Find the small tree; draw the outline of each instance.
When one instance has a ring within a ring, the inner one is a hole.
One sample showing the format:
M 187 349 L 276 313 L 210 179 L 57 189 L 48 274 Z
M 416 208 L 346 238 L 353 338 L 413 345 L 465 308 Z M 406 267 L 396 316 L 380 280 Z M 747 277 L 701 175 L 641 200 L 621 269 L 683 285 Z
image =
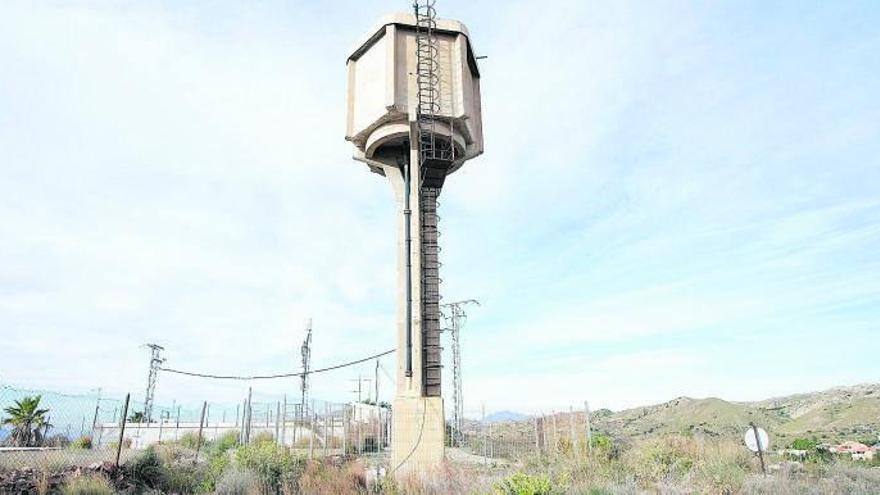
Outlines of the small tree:
M 13 427 L 11 433 L 6 441 L 10 446 L 26 447 L 41 446 L 44 433 L 50 426 L 47 416 L 49 409 L 39 409 L 41 395 L 24 398 L 15 402 L 15 405 L 5 408 L 4 412 L 10 415 L 2 420 L 2 424 Z
M 134 411 L 129 417 L 128 422 L 135 423 L 143 423 L 147 422 L 147 420 L 144 412 L 140 411 Z
M 817 447 L 817 442 L 814 440 L 803 438 L 796 438 L 792 443 L 792 449 L 799 450 L 812 451 Z

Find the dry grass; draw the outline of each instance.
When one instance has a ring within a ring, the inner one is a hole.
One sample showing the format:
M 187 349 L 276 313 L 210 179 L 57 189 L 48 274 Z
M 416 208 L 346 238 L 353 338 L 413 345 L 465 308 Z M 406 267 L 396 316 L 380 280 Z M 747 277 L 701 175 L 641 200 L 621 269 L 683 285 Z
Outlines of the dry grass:
M 365 492 L 367 487 L 365 470 L 363 465 L 356 461 L 339 466 L 329 462 L 314 461 L 307 464 L 299 480 L 299 493 L 306 495 L 356 495 Z

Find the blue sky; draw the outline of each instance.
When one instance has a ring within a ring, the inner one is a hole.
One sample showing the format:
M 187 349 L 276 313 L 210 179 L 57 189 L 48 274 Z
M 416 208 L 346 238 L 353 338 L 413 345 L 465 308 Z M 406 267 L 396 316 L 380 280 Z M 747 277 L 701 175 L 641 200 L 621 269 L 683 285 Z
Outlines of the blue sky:
M 880 10 L 874 2 L 464 2 L 440 0 L 439 14 L 466 22 L 481 60 L 486 152 L 449 179 L 441 199 L 444 299 L 479 298 L 464 331 L 465 408 L 548 410 L 583 403 L 618 408 L 665 400 L 680 395 L 749 399 L 880 379 L 877 337 L 880 326 L 880 95 Z M 7 2 L 0 9 L 0 244 L 0 381 L 68 391 L 140 392 L 145 382 L 147 340 L 165 344 L 170 367 L 251 374 L 293 368 L 306 319 L 315 319 L 315 364 L 330 364 L 387 349 L 394 345 L 395 223 L 390 186 L 351 158 L 351 145 L 344 141 L 345 60 L 353 44 L 385 12 L 406 10 L 408 2 Z M 214 384 L 163 375 L 158 398 L 236 400 L 244 384 Z M 335 400 L 350 397 L 351 378 L 374 371 L 369 366 L 315 378 L 316 395 Z M 256 385 L 267 393 L 296 390 L 292 382 Z

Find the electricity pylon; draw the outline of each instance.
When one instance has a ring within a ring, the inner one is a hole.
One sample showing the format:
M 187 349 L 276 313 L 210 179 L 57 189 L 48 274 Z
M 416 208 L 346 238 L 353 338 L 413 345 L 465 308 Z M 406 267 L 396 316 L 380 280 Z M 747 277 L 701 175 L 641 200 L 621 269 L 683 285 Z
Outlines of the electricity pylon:
M 154 398 L 155 390 L 159 369 L 161 365 L 166 360 L 161 356 L 161 352 L 165 349 L 161 346 L 153 343 L 147 343 L 144 347 L 149 348 L 151 352 L 148 380 L 145 397 L 144 408 L 144 416 L 147 423 L 151 422 L 151 417 L 154 404 Z
M 460 347 L 460 331 L 466 321 L 467 316 L 463 308 L 469 304 L 480 305 L 479 301 L 472 299 L 443 304 L 440 306 L 444 318 L 449 326 L 443 331 L 449 331 L 451 336 L 451 346 L 453 365 L 453 410 L 450 435 L 452 445 L 459 445 L 461 440 L 463 425 L 463 404 L 461 358 Z
M 306 406 L 308 398 L 308 376 L 310 369 L 311 348 L 312 330 L 312 320 L 309 318 L 306 331 L 307 335 L 301 346 L 301 352 L 303 372 L 301 376 L 301 392 L 300 415 L 300 420 L 303 421 L 305 417 Z

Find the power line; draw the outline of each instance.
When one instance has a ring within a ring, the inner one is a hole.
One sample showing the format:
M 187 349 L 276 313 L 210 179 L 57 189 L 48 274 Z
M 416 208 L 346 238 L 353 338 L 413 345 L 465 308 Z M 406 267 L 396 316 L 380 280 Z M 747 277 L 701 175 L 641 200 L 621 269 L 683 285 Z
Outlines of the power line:
M 304 372 L 298 372 L 267 375 L 240 376 L 234 375 L 221 375 L 184 371 L 170 368 L 160 367 L 158 369 L 165 372 L 203 378 L 233 380 L 241 380 L 245 381 L 250 380 L 269 379 L 273 379 L 303 376 Z M 393 349 L 352 361 L 340 364 L 308 371 L 308 374 L 312 374 L 330 371 L 365 362 L 393 353 L 397 349 Z

